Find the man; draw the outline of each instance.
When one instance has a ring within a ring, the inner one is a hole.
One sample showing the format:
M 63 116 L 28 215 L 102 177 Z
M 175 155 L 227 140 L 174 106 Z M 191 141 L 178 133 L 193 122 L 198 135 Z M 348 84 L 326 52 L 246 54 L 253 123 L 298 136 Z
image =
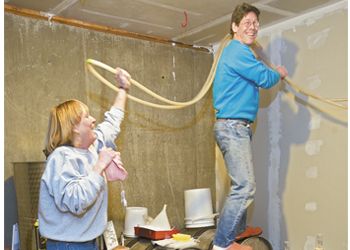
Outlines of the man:
M 251 144 L 252 134 L 250 124 L 255 120 L 259 104 L 259 88 L 270 88 L 288 75 L 287 71 L 283 66 L 279 66 L 274 70 L 257 60 L 250 48 L 256 39 L 259 27 L 259 17 L 260 11 L 255 7 L 244 2 L 235 8 L 232 15 L 231 26 L 231 33 L 234 37 L 224 49 L 217 67 L 213 88 L 213 102 L 216 112 L 215 135 L 217 143 L 223 155 L 228 173 L 231 179 L 231 188 L 221 213 L 214 241 L 214 250 L 251 250 L 251 247 L 238 244 L 235 240 L 240 234 L 246 230 L 246 222 L 247 208 L 253 201 L 255 190 L 255 179 L 253 170 Z

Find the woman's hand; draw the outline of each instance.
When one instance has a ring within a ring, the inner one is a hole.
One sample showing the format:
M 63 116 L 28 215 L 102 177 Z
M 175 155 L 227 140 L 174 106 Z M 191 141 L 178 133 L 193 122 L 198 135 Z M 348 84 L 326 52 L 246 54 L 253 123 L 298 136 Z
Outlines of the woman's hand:
M 102 148 L 99 154 L 98 160 L 96 164 L 93 169 L 95 171 L 100 174 L 102 174 L 102 173 L 106 167 L 110 164 L 114 157 L 115 158 L 117 156 L 117 152 L 112 149 L 113 148 L 109 148 L 103 147 L 105 148 Z
M 130 88 L 130 84 L 131 78 L 130 74 L 125 70 L 120 68 L 116 68 L 116 75 L 115 75 L 117 82 L 119 85 L 118 87 L 122 89 L 127 90 Z

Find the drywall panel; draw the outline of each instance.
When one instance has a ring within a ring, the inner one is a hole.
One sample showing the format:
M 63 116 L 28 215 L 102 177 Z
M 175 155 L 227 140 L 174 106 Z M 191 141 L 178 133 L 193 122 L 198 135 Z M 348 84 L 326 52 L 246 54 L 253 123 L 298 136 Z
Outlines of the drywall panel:
M 94 78 L 85 68 L 85 60 L 91 58 L 101 61 L 113 67 L 119 66 L 129 71 L 133 78 L 161 95 L 176 101 L 186 101 L 191 99 L 198 93 L 205 81 L 212 62 L 212 55 L 198 50 L 180 48 L 175 46 L 127 38 L 49 22 L 5 13 L 5 175 L 5 183 L 13 178 L 13 162 L 36 162 L 45 160 L 42 152 L 50 108 L 66 99 L 75 98 L 88 104 L 91 113 L 98 121 L 102 120 L 104 111 L 109 108 L 114 99 L 115 93 Z M 215 144 L 212 131 L 214 115 L 211 103 L 211 95 L 207 94 L 203 99 L 196 104 L 180 110 L 161 110 L 144 106 L 129 100 L 120 136 L 116 142 L 125 165 L 129 173 L 129 178 L 123 184 L 129 206 L 144 206 L 148 208 L 149 215 L 153 217 L 166 205 L 170 224 L 181 229 L 184 224 L 184 204 L 183 193 L 185 189 L 210 187 L 215 200 Z M 120 200 L 121 184 L 117 182 L 109 184 L 109 218 L 113 220 L 119 234 L 123 229 L 124 213 Z M 14 192 L 9 200 L 5 200 L 5 215 L 16 212 Z M 130 94 L 149 101 L 157 102 L 133 86 Z M 5 227 L 5 235 L 11 235 L 11 221 Z M 101 71 L 112 82 L 114 75 Z
M 284 242 L 288 241 L 292 249 L 314 250 L 316 234 L 322 234 L 325 249 L 347 249 L 347 111 L 299 94 L 295 98 L 290 87 L 282 83 L 280 86 L 269 91 L 262 91 L 261 108 L 257 121 L 254 139 L 255 164 L 257 179 L 257 193 L 252 222 L 263 226 L 267 235 L 275 249 L 283 249 Z M 271 28 L 267 32 L 263 32 L 260 40 L 269 59 L 275 64 L 284 64 L 290 73 L 290 79 L 300 87 L 314 94 L 330 98 L 347 98 L 347 10 L 343 7 L 331 11 L 325 9 Z

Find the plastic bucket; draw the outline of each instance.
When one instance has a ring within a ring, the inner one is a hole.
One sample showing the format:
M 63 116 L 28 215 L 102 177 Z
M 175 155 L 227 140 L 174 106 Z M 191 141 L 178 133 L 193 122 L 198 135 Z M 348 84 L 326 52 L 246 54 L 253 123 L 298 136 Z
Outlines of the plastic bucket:
M 185 205 L 185 220 L 186 228 L 206 227 L 215 225 L 214 220 L 212 202 L 211 196 L 211 192 L 209 188 L 203 188 L 199 189 L 193 189 L 184 191 Z
M 148 209 L 145 207 L 127 207 L 126 209 L 125 218 L 124 231 L 124 235 L 128 237 L 136 237 L 134 227 L 137 226 L 142 226 L 146 225 L 146 223 L 148 216 Z

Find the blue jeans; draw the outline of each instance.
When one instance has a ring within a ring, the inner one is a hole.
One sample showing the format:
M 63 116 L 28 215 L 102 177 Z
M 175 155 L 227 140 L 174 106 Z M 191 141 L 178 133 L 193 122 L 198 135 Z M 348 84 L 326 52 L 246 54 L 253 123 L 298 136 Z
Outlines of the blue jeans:
M 223 155 L 225 162 L 227 171 L 231 180 L 231 185 L 230 192 L 225 201 L 223 209 L 221 211 L 217 228 L 213 243 L 220 247 L 227 247 L 233 242 L 237 235 L 244 231 L 246 227 L 247 208 L 253 201 L 256 188 L 253 168 L 251 144 L 252 132 L 249 124 L 241 120 L 230 119 L 226 120 L 218 120 L 215 124 L 214 130 L 217 143 Z
M 48 239 L 46 243 L 46 250 L 98 250 L 96 242 L 96 240 L 89 241 L 85 242 L 70 242 L 58 241 L 50 240 Z

